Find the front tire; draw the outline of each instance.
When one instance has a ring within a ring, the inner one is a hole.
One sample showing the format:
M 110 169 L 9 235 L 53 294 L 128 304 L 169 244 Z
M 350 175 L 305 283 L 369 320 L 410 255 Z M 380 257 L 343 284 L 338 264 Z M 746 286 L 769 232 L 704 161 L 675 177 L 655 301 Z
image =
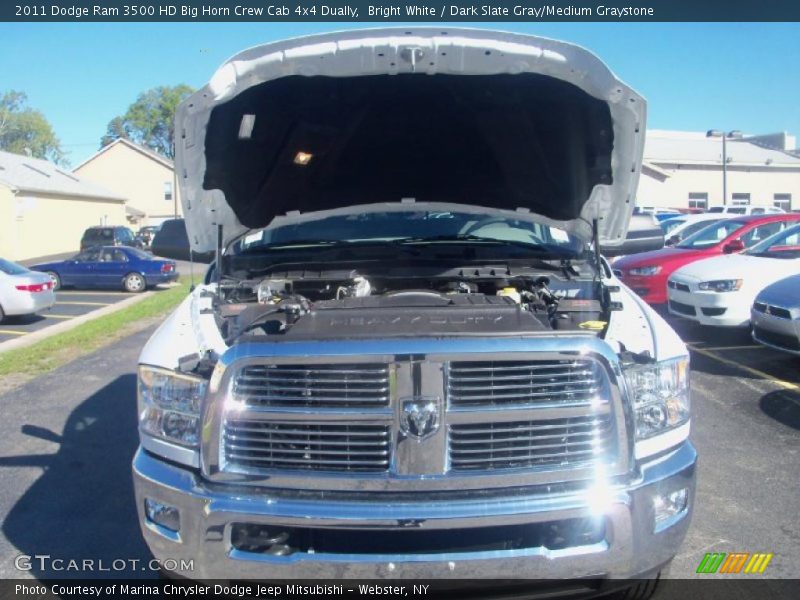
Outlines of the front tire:
M 61 289 L 61 282 L 60 277 L 57 273 L 52 271 L 48 271 L 47 274 L 50 278 L 52 282 L 53 286 L 53 291 L 57 291 L 57 290 Z
M 5 318 L 5 314 L 2 308 L 2 306 L 0 306 L 0 323 L 2 323 L 3 322 Z
M 147 286 L 144 277 L 138 273 L 130 273 L 123 279 L 123 286 L 126 291 L 132 293 L 140 293 L 145 291 Z

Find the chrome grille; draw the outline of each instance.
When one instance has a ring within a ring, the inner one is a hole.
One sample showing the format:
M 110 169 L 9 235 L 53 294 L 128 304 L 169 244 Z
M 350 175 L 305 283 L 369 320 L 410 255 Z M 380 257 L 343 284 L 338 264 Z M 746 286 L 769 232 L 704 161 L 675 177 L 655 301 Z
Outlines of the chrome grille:
M 589 360 L 556 360 L 552 361 L 502 361 L 480 362 L 451 362 L 447 372 L 447 392 L 450 406 L 457 407 L 505 406 L 512 405 L 540 405 L 585 406 L 597 401 L 598 394 L 602 388 L 602 374 L 596 362 Z
M 778 318 L 787 319 L 792 319 L 791 311 L 784 308 L 759 302 L 754 302 L 753 308 L 758 312 L 768 314 Z
M 224 431 L 224 455 L 227 465 L 235 469 L 267 469 L 382 472 L 387 470 L 390 462 L 390 431 L 388 425 L 340 423 L 279 423 L 256 420 L 230 418 L 226 420 Z
M 321 408 L 376 407 L 389 406 L 389 366 L 380 364 L 334 364 L 324 365 L 282 364 L 278 365 L 252 365 L 241 368 L 234 380 L 233 389 L 234 397 L 249 406 L 282 407 L 317 407 Z
M 610 415 L 558 419 L 452 425 L 449 432 L 449 445 L 451 469 L 457 471 L 466 471 L 542 467 L 565 467 L 586 466 L 607 455 L 614 443 Z
M 497 339 L 486 345 L 477 340 L 388 340 L 366 343 L 362 340 L 339 340 L 335 343 L 270 344 L 229 363 L 205 417 L 210 426 L 203 443 L 203 470 L 209 480 L 301 490 L 415 492 L 498 488 L 580 481 L 593 477 L 596 464 L 603 464 L 608 474 L 626 473 L 629 463 L 626 426 L 614 353 L 593 335 L 536 339 Z M 436 425 L 421 437 L 417 421 Z

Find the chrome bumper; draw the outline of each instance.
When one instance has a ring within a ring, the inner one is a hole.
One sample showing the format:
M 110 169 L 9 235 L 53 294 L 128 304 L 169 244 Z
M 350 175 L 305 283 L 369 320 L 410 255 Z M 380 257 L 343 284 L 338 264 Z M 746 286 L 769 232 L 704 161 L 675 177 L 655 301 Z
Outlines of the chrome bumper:
M 353 500 L 318 500 L 272 494 L 268 490 L 252 491 L 204 482 L 193 470 L 173 466 L 139 448 L 133 462 L 136 499 L 143 534 L 156 559 L 193 560 L 193 570 L 177 570 L 177 574 L 195 579 L 430 578 L 556 578 L 597 577 L 629 578 L 648 573 L 669 561 L 676 553 L 688 529 L 694 500 L 696 452 L 688 440 L 669 454 L 639 466 L 636 477 L 626 484 L 557 494 L 532 494 L 505 498 L 426 501 L 372 502 Z M 412 523 L 421 528 L 455 530 L 502 525 L 544 523 L 555 520 L 592 517 L 605 519 L 605 538 L 597 543 L 554 550 L 543 547 L 509 550 L 428 554 L 350 554 L 297 552 L 287 557 L 240 551 L 231 545 L 231 528 L 234 523 L 330 528 L 352 529 L 395 530 Z M 654 516 L 654 496 L 688 487 L 690 499 L 686 510 L 656 528 Z M 180 532 L 172 532 L 147 519 L 144 509 L 146 497 L 180 509 Z

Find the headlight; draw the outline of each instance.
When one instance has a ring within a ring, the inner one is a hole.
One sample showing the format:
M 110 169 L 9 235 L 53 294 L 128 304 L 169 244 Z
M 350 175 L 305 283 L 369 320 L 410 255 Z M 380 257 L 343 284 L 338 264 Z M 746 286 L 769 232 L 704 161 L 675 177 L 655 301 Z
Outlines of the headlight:
M 141 432 L 170 442 L 196 448 L 199 443 L 200 416 L 201 404 L 206 392 L 207 382 L 203 379 L 164 369 L 141 365 L 139 369 L 138 386 L 139 423 Z
M 633 408 L 636 433 L 637 457 L 655 453 L 682 441 L 686 436 L 677 439 L 673 436 L 666 435 L 660 440 L 656 437 L 673 432 L 690 421 L 689 375 L 689 361 L 688 356 L 647 365 L 632 365 L 624 368 L 629 397 L 633 400 Z
M 737 291 L 742 287 L 743 281 L 742 279 L 729 279 L 727 280 L 717 280 L 702 282 L 698 284 L 698 288 L 705 291 L 726 292 Z
M 647 266 L 629 269 L 629 274 L 636 276 L 655 276 L 661 271 L 662 267 L 657 265 L 650 265 L 652 266 Z

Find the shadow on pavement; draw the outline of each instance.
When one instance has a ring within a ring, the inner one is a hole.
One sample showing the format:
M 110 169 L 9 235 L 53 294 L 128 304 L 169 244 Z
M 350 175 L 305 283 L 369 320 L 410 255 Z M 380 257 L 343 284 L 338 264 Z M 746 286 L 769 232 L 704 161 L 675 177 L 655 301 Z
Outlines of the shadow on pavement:
M 783 424 L 796 430 L 800 430 L 800 392 L 788 390 L 778 390 L 765 395 L 759 400 L 759 405 L 762 411 L 770 417 Z
M 45 317 L 38 314 L 31 314 L 29 315 L 7 315 L 2 322 L 3 325 L 27 325 L 36 323 L 45 320 Z
M 151 556 L 141 536 L 135 509 L 130 463 L 138 444 L 136 413 L 129 401 L 136 395 L 136 376 L 130 373 L 117 378 L 81 403 L 68 417 L 63 436 L 31 423 L 20 427 L 23 434 L 61 444 L 58 453 L 50 454 L 5 456 L 0 458 L 0 469 L 35 466 L 44 469 L 42 475 L 13 506 L 1 526 L 5 536 L 23 555 L 44 555 L 64 559 L 64 567 L 70 559 L 101 561 L 110 570 L 115 559 L 148 561 Z M 47 569 L 32 561 L 31 574 L 43 578 L 138 576 L 157 576 L 152 572 L 114 571 L 88 572 Z

